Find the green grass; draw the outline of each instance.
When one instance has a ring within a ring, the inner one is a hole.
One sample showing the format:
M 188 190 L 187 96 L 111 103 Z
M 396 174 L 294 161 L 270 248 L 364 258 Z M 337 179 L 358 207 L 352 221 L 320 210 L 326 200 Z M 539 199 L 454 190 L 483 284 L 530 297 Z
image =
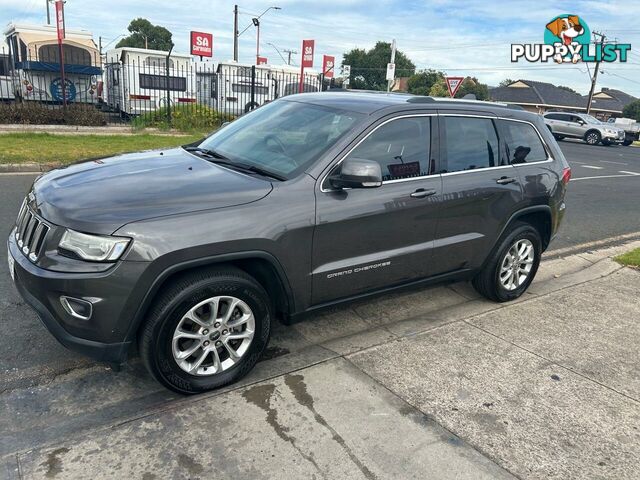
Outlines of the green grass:
M 640 248 L 638 248 L 624 254 L 618 256 L 614 258 L 617 262 L 630 267 L 640 268 Z
M 0 164 L 15 164 L 32 162 L 41 163 L 60 163 L 67 164 L 89 158 L 104 157 L 121 153 L 177 146 L 187 144 L 203 137 L 203 135 L 195 134 L 183 136 L 175 136 L 144 134 L 126 135 L 55 135 L 43 133 L 13 133 L 0 135 Z

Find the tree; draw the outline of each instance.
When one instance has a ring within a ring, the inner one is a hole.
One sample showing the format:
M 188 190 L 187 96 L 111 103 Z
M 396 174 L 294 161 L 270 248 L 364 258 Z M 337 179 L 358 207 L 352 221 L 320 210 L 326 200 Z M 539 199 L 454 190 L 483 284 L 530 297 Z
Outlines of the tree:
M 506 87 L 515 82 L 514 81 L 514 80 L 513 80 L 509 78 L 505 79 L 499 83 L 499 87 Z
M 488 85 L 480 83 L 476 77 L 468 77 L 463 80 L 463 82 L 455 96 L 457 98 L 461 98 L 468 94 L 472 94 L 475 95 L 477 100 L 488 100 L 489 96 Z
M 558 88 L 575 94 L 579 94 L 575 90 L 567 86 L 559 85 Z
M 447 90 L 446 82 L 444 78 L 440 79 L 430 88 L 429 95 L 435 97 L 449 97 L 448 88 Z
M 420 95 L 429 95 L 433 85 L 444 78 L 444 73 L 433 69 L 429 69 L 415 74 L 409 77 L 407 84 L 409 93 Z
M 142 18 L 138 18 L 131 21 L 128 27 L 128 31 L 132 34 L 119 41 L 116 47 L 146 48 L 150 49 L 166 51 L 170 50 L 173 44 L 172 39 L 172 33 L 164 27 L 151 24 L 148 20 Z
M 386 68 L 391 56 L 391 44 L 384 42 L 377 42 L 373 48 L 367 51 L 363 49 L 354 49 L 344 54 L 342 65 L 351 65 L 351 86 L 353 89 L 386 90 L 387 86 L 386 75 Z M 397 49 L 395 59 L 396 70 L 395 73 L 396 77 L 406 77 L 412 75 L 415 70 L 415 64 L 402 52 Z
M 623 109 L 623 116 L 627 118 L 631 118 L 636 120 L 636 121 L 640 122 L 640 100 L 636 100 L 626 105 Z

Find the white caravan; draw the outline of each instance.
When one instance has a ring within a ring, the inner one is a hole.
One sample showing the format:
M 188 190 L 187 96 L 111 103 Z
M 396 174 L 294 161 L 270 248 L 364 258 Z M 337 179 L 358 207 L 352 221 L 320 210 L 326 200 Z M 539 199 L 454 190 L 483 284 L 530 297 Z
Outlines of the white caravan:
M 124 116 L 135 116 L 158 109 L 167 105 L 178 105 L 196 102 L 196 82 L 192 60 L 190 55 L 171 53 L 167 72 L 167 51 L 123 47 L 110 50 L 106 55 L 104 81 L 101 92 L 103 101 L 111 111 L 119 112 Z
M 63 47 L 65 81 L 63 86 L 60 68 L 60 51 L 55 26 L 41 26 L 13 23 L 3 32 L 8 45 L 8 59 L 9 75 L 11 79 L 11 94 L 20 100 L 61 103 L 65 98 L 68 103 L 97 103 L 97 85 L 101 70 L 99 53 L 90 31 L 81 29 L 67 29 Z

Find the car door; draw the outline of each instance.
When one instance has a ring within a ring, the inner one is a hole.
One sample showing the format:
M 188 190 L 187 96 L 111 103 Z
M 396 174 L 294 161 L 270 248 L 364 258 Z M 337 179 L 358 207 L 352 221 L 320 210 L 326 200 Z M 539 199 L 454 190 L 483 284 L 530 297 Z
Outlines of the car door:
M 563 135 L 570 136 L 574 135 L 571 130 L 571 116 L 566 114 L 559 113 L 557 114 L 553 114 L 554 121 L 552 131 L 557 134 Z
M 488 255 L 505 223 L 517 209 L 523 197 L 520 179 L 514 167 L 508 164 L 504 151 L 504 145 L 498 135 L 495 116 L 445 113 L 440 114 L 440 154 L 443 189 L 441 211 L 436 236 L 433 261 L 435 275 L 478 268 Z
M 437 152 L 437 118 L 434 113 L 411 113 L 384 119 L 371 126 L 341 161 L 347 158 L 361 158 L 378 161 L 383 171 L 383 184 L 376 188 L 335 190 L 326 177 L 340 169 L 339 162 L 320 178 L 316 192 L 316 224 L 313 243 L 312 300 L 314 304 L 320 304 L 428 276 L 431 271 L 432 251 L 442 190 L 440 175 L 433 174 Z
M 583 119 L 575 115 L 567 115 L 569 118 L 567 123 L 569 135 L 579 138 L 583 137 L 587 129 L 586 124 Z

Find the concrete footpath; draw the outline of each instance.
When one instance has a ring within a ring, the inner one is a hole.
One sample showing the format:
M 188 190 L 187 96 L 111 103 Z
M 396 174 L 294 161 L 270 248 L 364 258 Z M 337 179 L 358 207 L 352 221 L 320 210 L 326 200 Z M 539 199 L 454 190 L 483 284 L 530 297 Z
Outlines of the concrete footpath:
M 634 244 L 544 261 L 531 290 L 517 301 L 500 305 L 483 300 L 465 283 L 390 295 L 326 313 L 291 327 L 276 327 L 271 348 L 252 373 L 239 384 L 217 392 L 186 398 L 171 394 L 150 381 L 136 362 L 117 374 L 97 365 L 60 374 L 48 383 L 3 391 L 0 424 L 0 478 L 256 479 L 260 478 L 467 479 L 497 478 L 548 479 L 640 479 L 640 272 L 617 264 L 609 257 L 640 245 Z M 119 419 L 107 414 L 117 410 Z

